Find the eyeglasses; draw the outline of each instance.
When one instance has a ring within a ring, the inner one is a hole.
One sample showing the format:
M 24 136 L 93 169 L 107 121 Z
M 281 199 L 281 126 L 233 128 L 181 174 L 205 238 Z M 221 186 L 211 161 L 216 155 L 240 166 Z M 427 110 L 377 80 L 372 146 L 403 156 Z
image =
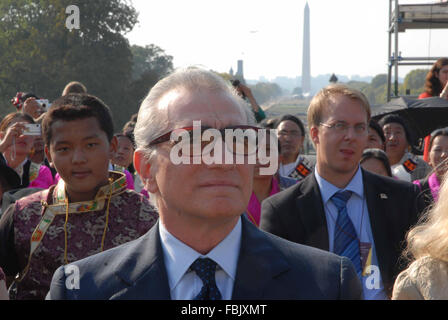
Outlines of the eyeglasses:
M 333 124 L 328 124 L 320 122 L 320 125 L 324 126 L 333 130 L 339 134 L 347 134 L 348 131 L 350 127 L 353 127 L 346 122 L 340 121 Z M 368 131 L 367 128 L 367 124 L 363 123 L 361 123 L 353 126 L 355 134 L 359 136 L 366 135 Z
M 231 126 L 221 129 L 217 129 L 204 126 L 192 126 L 174 129 L 162 135 L 150 142 L 147 146 L 152 147 L 158 144 L 169 141 L 174 145 L 181 143 L 180 148 L 181 155 L 193 157 L 201 155 L 205 151 L 211 151 L 216 143 L 219 136 L 225 142 L 227 149 L 235 155 L 240 155 L 247 156 L 257 152 L 257 133 L 260 128 L 246 125 L 240 125 L 236 126 Z

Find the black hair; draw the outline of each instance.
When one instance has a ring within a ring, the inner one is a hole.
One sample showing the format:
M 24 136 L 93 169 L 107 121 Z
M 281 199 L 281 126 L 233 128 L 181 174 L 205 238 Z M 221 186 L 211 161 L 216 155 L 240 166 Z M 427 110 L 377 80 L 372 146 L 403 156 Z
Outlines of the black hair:
M 376 131 L 379 136 L 383 142 L 383 145 L 386 141 L 383 129 L 382 128 L 375 120 L 371 119 L 369 122 L 369 128 L 371 128 Z
M 431 150 L 432 146 L 434 141 L 437 136 L 448 136 L 448 127 L 444 127 L 446 128 L 441 128 L 434 130 L 431 134 L 431 136 L 429 146 L 429 150 Z
M 275 124 L 275 129 L 276 127 L 277 129 L 281 122 L 288 120 L 295 122 L 299 127 L 303 136 L 305 136 L 305 130 L 304 126 L 302 122 L 299 118 L 295 116 L 290 114 L 287 114 L 282 116 L 277 120 Z
M 120 137 L 124 137 L 128 139 L 131 143 L 135 151 L 136 147 L 136 144 L 134 138 L 134 136 L 132 132 L 126 131 L 128 132 L 116 133 L 114 136 L 118 138 Z
M 360 162 L 360 163 L 364 162 L 366 160 L 370 159 L 374 159 L 378 160 L 382 162 L 386 170 L 389 177 L 393 177 L 389 160 L 386 153 L 383 150 L 375 148 L 364 149 Z
M 35 94 L 30 92 L 28 93 L 23 93 L 23 94 L 20 99 L 23 103 L 24 102 L 29 98 L 34 97 L 35 99 L 39 99 L 39 97 Z
M 403 128 L 405 132 L 406 139 L 408 143 L 408 144 L 412 146 L 414 142 L 410 131 L 409 126 L 405 120 L 400 116 L 395 114 L 391 114 L 385 116 L 379 120 L 379 124 L 383 129 L 386 124 L 393 123 L 395 123 L 400 124 Z
M 277 127 L 278 118 L 265 118 L 258 124 L 262 127 L 268 129 L 273 129 Z
M 42 123 L 43 138 L 46 144 L 49 145 L 52 137 L 52 132 L 51 127 L 54 122 L 58 120 L 69 121 L 84 119 L 92 117 L 98 121 L 99 126 L 106 134 L 108 138 L 108 142 L 112 140 L 114 133 L 113 121 L 109 107 L 100 99 L 90 94 L 77 94 L 73 93 L 61 97 L 54 101 L 51 108 L 46 114 Z

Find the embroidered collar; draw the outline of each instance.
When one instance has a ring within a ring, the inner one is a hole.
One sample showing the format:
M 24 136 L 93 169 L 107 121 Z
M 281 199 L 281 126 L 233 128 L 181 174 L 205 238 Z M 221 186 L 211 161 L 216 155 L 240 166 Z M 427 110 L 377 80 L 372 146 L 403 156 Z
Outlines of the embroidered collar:
M 110 171 L 110 183 L 106 185 L 101 187 L 98 191 L 94 199 L 89 201 L 85 201 L 79 202 L 69 203 L 69 212 L 71 213 L 78 212 L 76 213 L 93 211 L 100 210 L 104 207 L 105 200 L 109 195 L 114 196 L 119 194 L 126 189 L 127 184 L 126 181 L 126 177 L 124 173 L 114 171 Z M 53 191 L 53 203 L 52 207 L 60 206 L 63 212 L 66 204 L 66 197 L 65 182 L 61 178 Z

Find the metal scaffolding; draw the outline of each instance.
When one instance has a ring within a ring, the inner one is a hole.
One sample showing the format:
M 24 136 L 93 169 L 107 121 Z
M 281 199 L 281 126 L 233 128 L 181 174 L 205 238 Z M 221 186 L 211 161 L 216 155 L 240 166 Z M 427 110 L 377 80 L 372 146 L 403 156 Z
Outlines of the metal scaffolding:
M 398 67 L 401 65 L 432 65 L 439 57 L 402 57 L 398 47 L 398 38 L 399 32 L 404 32 L 409 29 L 433 29 L 448 28 L 448 2 L 443 2 L 427 4 L 415 4 L 399 5 L 398 0 L 389 0 L 389 15 L 388 38 L 388 74 L 387 97 L 387 101 L 394 97 L 398 97 Z M 392 97 L 392 69 L 394 73 L 394 94 Z M 392 49 L 392 37 L 394 37 L 394 46 Z

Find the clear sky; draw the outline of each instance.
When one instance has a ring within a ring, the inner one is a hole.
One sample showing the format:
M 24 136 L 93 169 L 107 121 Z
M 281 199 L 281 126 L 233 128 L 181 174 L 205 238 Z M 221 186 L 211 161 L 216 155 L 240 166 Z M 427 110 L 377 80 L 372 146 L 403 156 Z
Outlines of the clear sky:
M 238 59 L 244 59 L 244 74 L 246 79 L 258 79 L 261 75 L 271 80 L 277 76 L 297 77 L 301 75 L 303 24 L 303 16 L 306 0 L 133 0 L 132 2 L 139 13 L 139 22 L 127 36 L 131 44 L 145 45 L 154 44 L 164 49 L 167 54 L 172 55 L 175 67 L 198 65 L 221 72 L 228 72 L 231 67 L 236 71 Z M 311 51 L 311 76 L 332 73 L 347 75 L 373 76 L 380 73 L 387 73 L 389 0 L 308 0 L 310 11 Z M 404 57 L 448 56 L 448 29 L 410 30 L 399 34 L 399 49 Z M 400 0 L 400 4 L 434 3 L 438 1 L 430 0 Z M 428 68 L 427 66 L 399 67 L 400 77 L 404 77 L 409 70 L 417 68 Z

